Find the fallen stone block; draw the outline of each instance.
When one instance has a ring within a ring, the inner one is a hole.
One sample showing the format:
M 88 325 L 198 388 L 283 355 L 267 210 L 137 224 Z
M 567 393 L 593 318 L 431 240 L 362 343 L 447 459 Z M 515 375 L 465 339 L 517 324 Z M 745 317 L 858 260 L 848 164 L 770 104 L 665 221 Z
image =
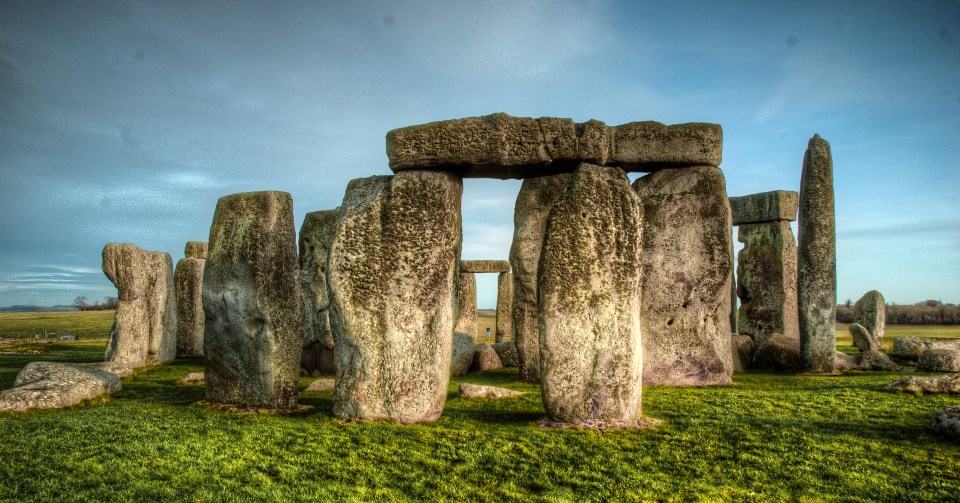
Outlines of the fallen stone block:
M 918 371 L 931 372 L 960 372 L 960 351 L 948 349 L 927 349 L 919 358 L 917 364 Z
M 953 375 L 931 376 L 909 376 L 905 377 L 886 385 L 884 389 L 888 391 L 893 391 L 920 394 L 960 394 L 960 374 L 951 374 Z
M 491 346 L 497 354 L 504 368 L 505 367 L 518 367 L 518 354 L 516 344 L 512 341 L 505 341 L 492 344 Z
M 471 367 L 471 371 L 485 372 L 504 368 L 497 353 L 491 346 L 485 343 L 476 344 L 473 361 Z
M 121 387 L 120 377 L 111 372 L 94 365 L 73 364 L 41 361 L 29 363 L 17 374 L 13 389 L 0 391 L 0 411 L 20 412 L 33 409 L 55 409 L 67 407 L 119 391 Z
M 493 399 L 517 397 L 525 394 L 525 393 L 498 387 L 478 385 L 466 383 L 462 383 L 459 387 L 459 396 L 463 398 L 480 398 Z

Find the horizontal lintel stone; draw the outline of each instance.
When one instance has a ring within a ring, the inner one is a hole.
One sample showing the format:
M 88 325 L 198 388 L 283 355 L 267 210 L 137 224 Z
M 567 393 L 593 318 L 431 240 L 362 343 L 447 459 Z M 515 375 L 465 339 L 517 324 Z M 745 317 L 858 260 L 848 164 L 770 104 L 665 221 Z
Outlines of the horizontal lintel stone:
M 795 221 L 797 216 L 798 206 L 798 193 L 793 191 L 777 190 L 743 196 L 729 198 L 731 209 L 733 225 L 778 221 L 778 220 Z
M 461 273 L 504 273 L 510 271 L 510 263 L 505 260 L 460 260 L 460 269 Z

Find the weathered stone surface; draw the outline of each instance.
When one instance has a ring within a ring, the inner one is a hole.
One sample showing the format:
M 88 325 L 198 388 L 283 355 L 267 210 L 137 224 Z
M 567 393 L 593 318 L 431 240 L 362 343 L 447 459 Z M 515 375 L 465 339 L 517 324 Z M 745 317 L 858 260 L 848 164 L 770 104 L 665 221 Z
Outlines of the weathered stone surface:
M 117 362 L 101 362 L 78 364 L 76 364 L 85 367 L 91 367 L 111 373 L 122 379 L 133 374 L 133 369 L 125 364 Z
M 508 272 L 501 272 L 498 276 L 498 289 L 496 309 L 496 328 L 495 341 L 499 343 L 513 338 L 513 324 L 512 313 L 513 291 L 513 280 L 512 275 Z
M 119 301 L 111 334 L 106 351 L 105 360 L 118 362 L 133 368 L 169 362 L 175 358 L 177 349 L 177 325 L 172 260 L 169 254 L 143 250 L 132 244 L 109 243 L 103 248 L 103 272 L 117 288 Z
M 463 398 L 483 398 L 490 399 L 509 398 L 524 395 L 524 393 L 504 388 L 471 384 L 467 383 L 462 383 L 459 387 L 459 396 Z
M 889 391 L 893 391 L 920 394 L 960 394 L 960 374 L 950 374 L 952 375 L 932 376 L 909 376 L 902 378 L 887 385 L 884 389 Z
M 919 358 L 928 347 L 921 338 L 909 336 L 894 337 L 893 346 L 893 354 L 898 357 L 906 359 L 915 360 Z
M 853 345 L 858 348 L 861 352 L 872 351 L 878 351 L 880 348 L 873 339 L 869 332 L 861 324 L 853 323 L 848 326 L 848 330 L 852 337 Z
M 29 363 L 17 374 L 13 389 L 0 391 L 0 411 L 11 411 L 18 412 L 33 409 L 54 409 L 67 407 L 121 390 L 120 378 L 104 369 L 93 366 L 43 361 Z
M 693 165 L 720 166 L 722 151 L 722 131 L 719 125 L 696 123 L 668 126 L 655 122 L 636 122 L 608 128 L 603 122 L 593 120 L 577 125 L 571 119 L 514 117 L 501 113 L 491 115 L 435 122 L 391 130 L 386 137 L 386 149 L 391 169 L 396 173 L 406 170 L 441 169 L 453 171 L 464 177 L 509 178 L 525 178 L 573 172 L 579 162 L 616 166 L 629 171 L 652 171 L 660 168 Z
M 471 272 L 465 272 L 461 271 L 459 275 L 458 288 L 458 314 L 454 331 L 469 334 L 475 341 L 477 336 L 477 287 L 475 274 Z
M 304 311 L 299 272 L 291 195 L 287 193 L 267 191 L 236 194 L 219 198 L 210 232 L 208 257 L 205 265 L 203 287 L 203 306 L 206 317 L 204 341 L 205 349 L 206 397 L 209 402 L 234 406 L 286 410 L 296 407 L 299 366 L 304 335 Z
M 177 356 L 197 357 L 204 356 L 204 315 L 202 301 L 203 274 L 206 259 L 188 257 L 179 260 L 176 267 L 174 278 L 176 296 Z
M 739 362 L 741 372 L 752 368 L 753 356 L 756 344 L 752 337 L 744 335 L 733 334 L 733 356 L 736 360 L 734 362 L 735 366 Z
M 345 195 L 330 254 L 331 319 L 336 340 L 337 386 L 334 395 L 334 414 L 340 417 L 372 420 L 383 419 L 404 423 L 413 423 L 436 420 L 442 411 L 450 375 L 458 261 L 461 244 L 461 212 L 462 181 L 455 175 L 443 172 L 403 171 L 392 177 L 374 177 L 350 181 Z
M 517 197 L 514 218 L 514 234 L 510 254 L 510 261 L 513 272 L 513 334 L 518 353 L 518 363 L 520 379 L 525 382 L 540 382 L 540 361 L 537 277 L 548 217 L 554 206 L 564 193 L 571 178 L 569 174 L 524 179 Z
M 948 349 L 931 349 L 926 350 L 919 358 L 917 364 L 918 371 L 933 372 L 960 372 L 960 351 Z
M 506 273 L 510 271 L 510 262 L 503 260 L 460 260 L 460 269 L 461 273 Z
M 206 259 L 208 252 L 208 243 L 199 241 L 188 241 L 185 246 L 184 254 L 185 258 Z
M 798 237 L 798 304 L 800 335 L 802 347 L 801 358 L 804 371 L 832 374 L 835 367 L 836 276 L 835 222 L 832 160 L 829 143 L 815 134 L 810 141 L 804 157 L 799 200 Z
M 574 173 L 564 194 L 555 205 L 549 219 L 538 276 L 541 363 L 543 399 L 549 422 L 596 428 L 628 428 L 638 426 L 641 415 L 642 346 L 639 315 L 641 278 L 639 264 L 642 245 L 643 208 L 622 170 L 581 163 Z
M 877 350 L 866 350 L 855 356 L 857 365 L 860 370 L 883 371 L 897 371 L 901 368 L 895 363 L 885 354 Z
M 875 344 L 879 347 L 885 333 L 885 322 L 886 318 L 885 305 L 885 301 L 881 293 L 875 290 L 870 290 L 854 304 L 854 321 L 864 327 L 871 336 Z
M 329 318 L 329 296 L 327 263 L 336 223 L 339 213 L 338 209 L 310 212 L 305 215 L 299 234 L 299 258 L 301 286 L 304 297 L 305 321 L 305 331 L 300 366 L 309 373 L 332 375 L 336 372 L 334 353 L 334 339 Z
M 800 357 L 800 342 L 799 337 L 773 334 L 764 343 L 758 347 L 754 356 L 753 369 L 769 370 L 791 372 L 797 372 L 801 370 Z
M 179 382 L 184 384 L 205 385 L 205 372 L 197 372 L 195 373 L 189 373 L 183 378 Z
M 517 367 L 519 364 L 518 353 L 514 341 L 503 341 L 491 345 L 491 346 L 497 354 L 504 368 L 505 367 Z
M 931 423 L 931 428 L 936 432 L 940 434 L 955 438 L 960 438 L 960 406 L 954 406 L 937 412 L 933 417 Z
M 739 315 L 737 324 L 739 333 L 751 336 L 761 345 L 770 334 L 777 333 L 792 336 L 799 336 L 799 328 L 797 298 L 797 248 L 789 222 L 783 221 L 767 223 L 745 224 L 738 227 L 738 240 L 745 245 L 740 252 L 737 267 L 737 295 L 740 300 Z
M 476 346 L 474 338 L 468 334 L 454 331 L 452 343 L 452 355 L 450 367 L 450 376 L 461 376 L 467 374 L 473 362 Z
M 730 385 L 733 368 L 729 319 L 732 264 L 732 229 L 723 173 L 719 169 L 703 166 L 659 171 L 635 180 L 634 186 L 644 206 L 642 269 L 643 295 L 640 311 L 644 344 L 644 386 Z
M 732 222 L 735 226 L 746 224 L 781 221 L 792 221 L 796 220 L 798 208 L 798 193 L 793 191 L 779 190 L 729 198 L 731 208 Z
M 504 368 L 497 352 L 489 345 L 485 343 L 480 343 L 475 346 L 474 358 L 470 368 L 471 371 L 475 371 L 484 372 Z
M 326 391 L 335 389 L 335 379 L 326 378 L 322 378 L 316 380 L 312 382 L 306 387 L 304 391 L 307 392 Z
M 860 370 L 860 368 L 857 360 L 860 355 L 854 355 L 837 352 L 835 356 L 835 368 L 837 371 L 852 370 Z

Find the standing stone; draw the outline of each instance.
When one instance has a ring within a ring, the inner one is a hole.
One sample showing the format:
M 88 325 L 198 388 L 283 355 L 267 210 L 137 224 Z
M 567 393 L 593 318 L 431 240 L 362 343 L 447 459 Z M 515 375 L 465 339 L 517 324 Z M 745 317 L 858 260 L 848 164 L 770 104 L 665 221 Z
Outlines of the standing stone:
M 463 272 L 461 271 L 459 275 L 458 292 L 458 315 L 456 325 L 454 331 L 469 334 L 476 342 L 477 334 L 477 288 L 475 274 L 471 272 Z
M 110 243 L 103 248 L 103 271 L 118 289 L 118 304 L 110 339 L 107 346 L 105 360 L 120 363 L 132 368 L 165 363 L 174 359 L 177 351 L 177 324 L 172 259 L 167 253 L 142 250 L 135 245 Z
M 830 373 L 835 372 L 836 271 L 834 194 L 833 189 L 833 169 L 829 143 L 816 135 L 810 140 L 804 157 L 801 181 L 798 226 L 798 305 L 801 348 L 801 367 L 805 372 Z
M 865 327 L 857 323 L 848 324 L 848 330 L 852 339 L 852 343 L 861 353 L 871 351 L 879 351 L 879 347 Z
M 461 213 L 462 179 L 450 173 L 411 170 L 389 177 L 380 176 L 354 180 L 347 187 L 330 254 L 331 321 L 336 342 L 337 375 L 333 409 L 335 416 L 369 420 L 385 419 L 402 423 L 415 423 L 435 420 L 441 415 L 450 375 L 458 261 L 461 244 Z
M 640 261 L 643 212 L 639 199 L 631 189 L 625 173 L 620 169 L 581 164 L 573 174 L 569 186 L 550 214 L 538 276 L 541 364 L 543 399 L 549 423 L 599 428 L 635 428 L 641 416 L 641 382 L 643 367 L 640 315 Z
M 299 235 L 299 259 L 302 291 L 304 296 L 305 317 L 306 323 L 300 367 L 309 373 L 330 375 L 335 373 L 334 350 L 334 341 L 329 318 L 328 257 L 335 226 L 339 213 L 339 208 L 331 210 L 310 212 L 306 214 Z
M 174 279 L 176 295 L 177 321 L 177 356 L 198 357 L 203 356 L 204 315 L 202 304 L 202 295 L 203 273 L 207 250 L 206 242 L 189 241 L 185 247 L 185 258 L 179 260 L 175 269 Z
M 854 304 L 854 321 L 864 327 L 871 335 L 875 344 L 878 348 L 882 341 L 885 331 L 885 321 L 886 317 L 885 308 L 885 300 L 881 293 L 875 290 L 870 290 Z
M 571 177 L 568 173 L 523 180 L 515 205 L 513 241 L 510 252 L 510 262 L 513 272 L 513 333 L 518 352 L 519 374 L 522 382 L 540 382 L 540 363 L 537 280 L 538 271 L 548 216 L 556 203 L 564 193 Z
M 207 401 L 236 406 L 287 410 L 296 407 L 300 357 L 304 334 L 304 310 L 299 275 L 296 239 L 291 195 L 284 192 L 266 191 L 230 195 L 219 199 L 210 232 L 208 258 L 204 269 L 203 306 L 206 317 L 205 332 L 205 376 Z
M 644 386 L 690 386 L 731 384 L 733 368 L 729 318 L 732 263 L 732 226 L 723 173 L 717 168 L 699 166 L 655 172 L 635 181 L 634 186 L 644 206 L 642 272 L 644 282 L 641 318 L 644 347 Z
M 512 328 L 513 276 L 508 272 L 501 272 L 498 276 L 498 289 L 496 309 L 496 329 L 495 342 L 502 342 L 513 338 Z
M 741 224 L 738 229 L 738 239 L 745 247 L 740 251 L 737 267 L 737 295 L 740 300 L 738 319 L 738 332 L 753 337 L 757 344 L 762 345 L 771 334 L 777 333 L 792 337 L 799 336 L 799 323 L 797 313 L 797 248 L 789 221 L 780 220 L 772 222 Z

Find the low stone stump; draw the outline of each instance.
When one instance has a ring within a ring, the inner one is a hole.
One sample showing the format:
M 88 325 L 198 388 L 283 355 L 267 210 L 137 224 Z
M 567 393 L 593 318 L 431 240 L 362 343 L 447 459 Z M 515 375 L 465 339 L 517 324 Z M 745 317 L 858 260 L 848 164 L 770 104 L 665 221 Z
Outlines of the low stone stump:
M 931 349 L 926 350 L 919 358 L 917 364 L 918 371 L 933 372 L 960 372 L 960 351 L 948 349 Z
M 902 392 L 918 394 L 960 394 L 960 374 L 950 374 L 952 375 L 932 376 L 909 376 L 902 378 L 887 385 L 884 389 L 888 391 Z
M 0 411 L 19 412 L 35 409 L 57 409 L 67 407 L 119 391 L 121 387 L 120 378 L 114 373 L 99 367 L 98 364 L 74 364 L 42 361 L 29 363 L 17 374 L 13 389 L 0 391 Z
M 848 330 L 851 335 L 853 344 L 856 347 L 862 352 L 869 351 L 877 351 L 881 348 L 878 343 L 866 328 L 857 323 L 852 323 L 848 325 Z
M 510 398 L 524 395 L 525 393 L 498 387 L 478 385 L 466 383 L 462 383 L 459 387 L 459 396 L 462 398 L 480 398 L 491 399 Z
M 931 428 L 937 433 L 954 438 L 960 438 L 960 406 L 954 406 L 937 412 L 933 417 L 931 423 Z
M 503 368 L 502 363 L 496 351 L 489 345 L 485 343 L 481 343 L 476 345 L 472 364 L 470 368 L 471 371 L 486 372 Z
M 329 317 L 329 296 L 327 263 L 334 230 L 339 213 L 339 208 L 334 209 L 310 212 L 305 215 L 299 234 L 299 253 L 300 279 L 304 302 L 306 328 L 300 362 L 300 367 L 310 375 L 333 375 L 336 371 L 334 351 L 335 344 Z

